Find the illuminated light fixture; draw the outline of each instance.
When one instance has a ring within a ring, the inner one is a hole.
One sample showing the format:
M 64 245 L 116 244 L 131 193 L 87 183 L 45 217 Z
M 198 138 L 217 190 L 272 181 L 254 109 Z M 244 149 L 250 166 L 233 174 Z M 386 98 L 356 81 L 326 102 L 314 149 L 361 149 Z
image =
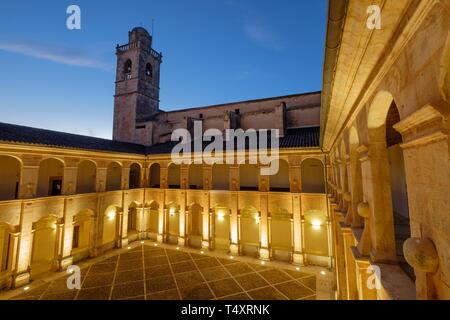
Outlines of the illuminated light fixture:
M 296 270 L 299 271 L 300 271 L 300 267 L 296 267 Z
M 225 215 L 226 214 L 222 211 L 219 211 L 218 214 L 218 221 L 224 221 Z
M 322 274 L 320 275 L 326 275 L 326 272 L 324 271 L 319 272 Z
M 265 261 L 261 261 L 261 265 L 265 265 Z
M 112 220 L 116 217 L 116 213 L 114 211 L 110 211 L 110 213 L 109 211 L 107 215 L 108 219 L 108 220 Z
M 144 241 L 141 241 L 141 244 L 144 244 Z
M 156 243 L 153 245 L 156 247 L 159 245 Z
M 173 207 L 169 209 L 169 212 L 170 216 L 174 216 L 175 214 L 175 207 L 174 209 Z
M 314 219 L 314 221 L 313 219 L 311 223 L 313 228 L 313 229 L 317 230 L 320 229 L 322 224 L 320 220 L 316 219 Z
M 27 286 L 23 288 L 24 291 L 28 291 L 30 288 L 31 287 Z
M 255 223 L 258 224 L 260 223 L 261 218 L 258 216 L 256 216 L 255 219 Z
M 203 255 L 204 253 L 204 251 L 199 252 Z
M 130 250 L 131 248 L 129 245 L 127 249 Z
M 180 250 L 180 248 L 178 247 L 176 247 L 176 250 Z
M 232 256 L 230 256 L 230 259 L 233 260 L 235 258 Z

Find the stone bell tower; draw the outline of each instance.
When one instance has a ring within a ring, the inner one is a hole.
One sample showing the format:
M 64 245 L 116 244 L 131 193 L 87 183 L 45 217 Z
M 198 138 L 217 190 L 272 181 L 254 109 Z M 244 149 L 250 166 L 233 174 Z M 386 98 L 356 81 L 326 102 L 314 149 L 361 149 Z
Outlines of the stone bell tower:
M 116 83 L 114 101 L 114 111 L 113 140 L 125 142 L 137 143 L 141 143 L 139 135 L 136 131 L 140 129 L 145 122 L 149 122 L 155 114 L 159 112 L 160 65 L 162 62 L 162 54 L 155 51 L 152 47 L 152 37 L 143 27 L 137 27 L 129 32 L 129 40 L 128 44 L 116 47 L 117 64 L 116 75 Z

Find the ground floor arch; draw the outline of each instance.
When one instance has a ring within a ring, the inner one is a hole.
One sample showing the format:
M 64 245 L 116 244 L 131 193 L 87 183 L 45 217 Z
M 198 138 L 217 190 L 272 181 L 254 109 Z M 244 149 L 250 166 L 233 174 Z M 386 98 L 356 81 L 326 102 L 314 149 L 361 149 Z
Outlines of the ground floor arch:
M 93 246 L 93 241 L 95 225 L 94 220 L 95 216 L 93 211 L 89 209 L 84 209 L 77 213 L 73 218 L 72 250 L 72 254 L 74 262 L 82 260 L 90 256 L 90 251 Z
M 203 226 L 203 209 L 200 205 L 196 204 L 192 204 L 189 208 L 188 215 L 187 231 L 187 235 L 188 245 L 195 248 L 201 248 L 202 244 Z
M 239 237 L 240 242 L 241 246 L 241 254 L 246 255 L 257 257 L 259 253 L 260 241 L 260 214 L 256 208 L 250 206 L 240 210 Z
M 31 277 L 33 278 L 40 274 L 51 270 L 56 266 L 57 250 L 56 246 L 57 242 L 57 217 L 52 215 L 51 215 L 42 218 L 33 224 L 33 231 L 31 259 L 30 267 L 31 271 Z

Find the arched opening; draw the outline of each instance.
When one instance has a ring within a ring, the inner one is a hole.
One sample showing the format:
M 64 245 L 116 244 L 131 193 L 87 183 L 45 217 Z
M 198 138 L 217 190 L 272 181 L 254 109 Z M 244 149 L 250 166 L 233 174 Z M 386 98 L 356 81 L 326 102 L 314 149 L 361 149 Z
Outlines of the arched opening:
M 62 161 L 52 158 L 44 160 L 40 163 L 37 193 L 37 197 L 58 196 L 62 194 L 62 188 L 64 172 L 64 164 Z
M 189 207 L 188 234 L 188 245 L 195 248 L 201 248 L 202 244 L 203 218 L 203 214 L 202 216 L 203 209 L 200 205 L 194 204 Z
M 260 234 L 260 214 L 256 208 L 250 206 L 245 208 L 240 211 L 240 232 L 241 250 L 244 255 L 248 255 L 254 257 L 258 257 L 259 252 Z
M 129 179 L 129 189 L 135 189 L 140 188 L 140 182 L 141 172 L 141 168 L 139 164 L 135 163 L 134 163 L 130 166 Z
M 96 190 L 96 173 L 97 169 L 95 163 L 91 161 L 86 160 L 81 162 L 78 166 L 77 179 L 77 193 L 81 194 L 86 193 L 94 193 Z
M 93 230 L 94 226 L 94 215 L 93 211 L 89 209 L 86 209 L 81 211 L 73 217 L 73 222 L 72 249 L 72 254 L 74 262 L 79 261 L 85 259 L 89 257 L 89 253 L 91 246 L 92 237 L 94 232 Z
M 19 187 L 21 176 L 21 164 L 19 160 L 13 157 L 5 156 L 0 156 L 0 200 L 7 200 L 18 199 L 19 195 Z
M 406 262 L 403 256 L 403 242 L 410 237 L 410 232 L 408 197 L 403 152 L 400 146 L 402 142 L 402 137 L 392 126 L 400 121 L 400 114 L 392 95 L 388 92 L 382 91 L 377 94 L 371 106 L 368 117 L 369 143 L 372 153 L 371 174 L 374 178 L 372 187 L 376 201 L 372 202 L 373 210 L 378 213 L 374 216 L 375 222 L 370 225 L 374 225 L 374 239 L 384 239 L 372 243 L 376 250 L 398 261 L 400 266 L 411 279 L 415 278 L 413 270 Z M 389 177 L 389 179 L 382 179 L 382 177 Z
M 215 206 L 215 219 L 213 227 L 215 249 L 219 250 L 228 251 L 230 246 L 231 241 L 230 218 L 230 211 L 228 207 L 222 206 Z
M 149 207 L 149 217 L 147 226 L 147 230 L 150 239 L 155 240 L 157 239 L 158 232 L 159 226 L 159 205 L 156 201 L 152 201 Z
M 180 214 L 179 210 L 179 206 L 173 203 L 172 202 L 171 204 L 167 205 L 168 215 L 168 225 L 167 229 L 168 231 L 167 242 L 171 244 L 178 244 L 178 239 L 180 234 L 179 231 L 179 218 Z
M 149 63 L 147 63 L 146 66 L 146 76 L 151 77 L 153 77 L 153 69 L 151 64 Z
M 10 225 L 6 223 L 0 223 L 0 274 L 4 272 L 11 271 L 12 262 L 11 258 L 13 253 L 11 252 L 12 248 L 11 246 L 12 244 L 11 234 L 14 233 L 14 228 Z M 2 282 L 0 279 L 0 286 Z
M 321 194 L 325 193 L 325 187 L 324 168 L 323 164 L 320 160 L 312 158 L 308 158 L 303 161 L 301 165 L 301 169 L 302 191 L 304 193 L 312 193 Z
M 56 246 L 57 218 L 54 216 L 46 216 L 33 224 L 33 240 L 31 262 L 31 277 L 32 279 L 37 275 L 51 270 L 54 265 Z
M 270 191 L 275 192 L 289 192 L 290 190 L 290 182 L 289 169 L 289 165 L 285 160 L 279 159 L 279 169 L 277 173 L 277 174 L 270 176 Z
M 192 189 L 203 189 L 203 166 L 201 165 L 195 164 L 191 164 L 189 167 L 189 188 Z
M 130 75 L 132 72 L 132 62 L 129 58 L 125 63 L 124 68 L 124 72 L 126 75 Z
M 107 168 L 106 191 L 111 191 L 120 190 L 121 188 L 121 184 L 122 168 L 120 164 L 116 162 L 113 162 L 109 164 Z
M 247 191 L 258 191 L 259 189 L 259 170 L 258 165 L 252 164 L 240 164 L 239 168 L 240 190 Z
M 326 257 L 329 255 L 328 238 L 328 230 L 327 217 L 325 213 L 320 210 L 309 210 L 305 212 L 304 229 L 304 247 L 305 253 L 313 256 Z
M 278 208 L 271 212 L 269 217 L 270 229 L 271 246 L 273 258 L 280 261 L 289 262 L 292 260 L 293 244 L 292 229 L 293 231 L 293 216 L 286 209 Z
M 134 202 L 129 206 L 128 213 L 127 228 L 127 232 L 128 242 L 130 243 L 134 241 L 138 240 L 138 229 L 137 225 L 138 221 L 138 206 L 140 206 L 136 203 Z
M 160 188 L 160 167 L 159 163 L 154 163 L 150 166 L 149 173 L 149 187 L 152 188 Z
M 168 172 L 168 185 L 169 189 L 179 189 L 180 187 L 180 165 L 178 165 L 173 163 L 169 165 Z
M 111 249 L 115 247 L 115 243 L 117 238 L 117 216 L 120 210 L 121 209 L 117 206 L 112 205 L 107 208 L 104 213 L 103 218 L 103 226 L 102 243 L 105 249 Z
M 228 190 L 230 189 L 229 184 L 229 168 L 227 165 L 223 164 L 215 164 L 213 165 L 212 174 L 212 180 L 213 190 Z

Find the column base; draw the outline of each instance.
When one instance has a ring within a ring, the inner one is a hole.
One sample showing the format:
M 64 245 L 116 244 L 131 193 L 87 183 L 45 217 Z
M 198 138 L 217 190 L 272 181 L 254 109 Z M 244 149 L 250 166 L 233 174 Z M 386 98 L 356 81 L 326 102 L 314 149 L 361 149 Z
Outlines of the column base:
M 30 276 L 31 276 L 29 272 L 26 272 L 15 276 L 15 278 L 13 281 L 13 287 L 16 288 L 23 286 L 29 283 L 30 281 Z
M 293 262 L 292 262 L 294 265 L 303 266 L 305 265 L 305 258 L 303 254 L 303 253 L 298 252 L 294 252 L 293 255 Z
M 62 258 L 59 262 L 59 271 L 63 271 L 67 269 L 67 268 L 73 264 L 73 256 L 69 256 L 69 257 Z
M 231 244 L 230 247 L 230 254 L 235 256 L 239 255 L 239 245 L 237 244 Z
M 210 248 L 210 242 L 206 240 L 203 240 L 202 243 L 202 249 L 207 250 L 211 249 Z
M 262 260 L 266 261 L 270 261 L 270 252 L 268 248 L 260 248 L 259 251 L 259 259 Z
M 128 246 L 129 240 L 128 242 L 128 238 L 123 238 L 120 240 L 119 247 L 120 248 L 122 248 Z

